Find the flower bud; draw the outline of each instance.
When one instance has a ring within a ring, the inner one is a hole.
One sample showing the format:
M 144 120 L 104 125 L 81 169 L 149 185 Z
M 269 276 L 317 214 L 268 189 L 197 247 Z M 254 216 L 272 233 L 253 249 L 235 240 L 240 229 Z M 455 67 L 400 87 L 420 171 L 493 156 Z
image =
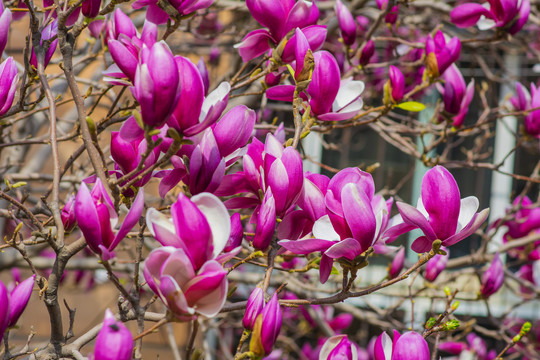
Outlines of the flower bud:
M 282 312 L 276 294 L 274 294 L 271 300 L 267 303 L 262 312 L 255 322 L 254 328 L 250 345 L 250 351 L 251 351 L 260 356 L 270 353 L 280 331 L 282 322 Z
M 75 225 L 76 223 L 74 208 L 75 201 L 75 197 L 76 196 L 72 195 L 65 204 L 61 212 L 61 217 L 65 232 L 66 231 L 71 231 Z
M 322 347 L 319 356 L 319 360 L 358 360 L 358 352 L 355 344 L 348 340 L 347 335 L 337 335 L 339 336 L 334 336 L 326 340 L 326 341 Z
M 247 301 L 247 305 L 245 313 L 243 319 L 242 323 L 245 329 L 252 330 L 258 317 L 261 313 L 263 309 L 265 304 L 264 293 L 262 288 L 256 287 L 252 292 Z
M 0 84 L 2 85 L 0 88 L 0 116 L 5 114 L 11 108 L 17 87 L 19 78 L 17 68 L 11 56 L 0 65 Z
M 103 326 L 97 336 L 95 345 L 94 360 L 130 360 L 132 357 L 133 345 L 134 347 L 133 339 L 131 333 L 121 321 L 117 321 L 111 311 L 107 308 L 105 315 Z
M 356 24 L 352 15 L 348 8 L 344 6 L 341 0 L 337 0 L 335 5 L 335 9 L 342 37 L 345 44 L 349 46 L 355 43 L 356 37 L 356 31 L 357 29 Z
M 503 264 L 498 253 L 497 252 L 491 265 L 488 269 L 484 274 L 482 278 L 482 283 L 480 292 L 484 298 L 487 298 L 499 290 L 503 283 L 504 279 L 504 275 Z
M 389 279 L 392 279 L 398 276 L 404 266 L 405 256 L 405 248 L 401 247 L 395 256 L 390 266 L 389 271 Z

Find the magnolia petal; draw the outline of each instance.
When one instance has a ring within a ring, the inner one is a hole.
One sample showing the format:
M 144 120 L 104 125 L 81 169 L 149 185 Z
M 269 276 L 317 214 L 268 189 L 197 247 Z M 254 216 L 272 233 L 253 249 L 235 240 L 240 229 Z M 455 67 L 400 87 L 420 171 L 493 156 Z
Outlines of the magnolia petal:
M 209 193 L 202 193 L 192 197 L 191 201 L 196 204 L 199 210 L 203 213 L 207 220 L 211 230 L 213 239 L 213 256 L 214 258 L 222 252 L 229 238 L 231 230 L 231 224 L 227 209 L 221 200 L 214 195 Z
M 329 248 L 336 244 L 336 242 L 327 240 L 319 239 L 305 239 L 301 240 L 282 240 L 278 242 L 278 244 L 288 250 L 295 254 L 304 255 L 319 251 L 324 251 Z
M 426 218 L 419 210 L 408 204 L 400 202 L 396 202 L 396 205 L 405 223 L 412 225 L 421 229 L 428 238 L 432 241 L 436 240 L 437 236 Z
M 352 238 L 348 238 L 334 244 L 334 245 L 325 251 L 325 255 L 331 258 L 336 259 L 343 257 L 349 260 L 352 260 L 361 254 L 365 251 L 357 240 Z

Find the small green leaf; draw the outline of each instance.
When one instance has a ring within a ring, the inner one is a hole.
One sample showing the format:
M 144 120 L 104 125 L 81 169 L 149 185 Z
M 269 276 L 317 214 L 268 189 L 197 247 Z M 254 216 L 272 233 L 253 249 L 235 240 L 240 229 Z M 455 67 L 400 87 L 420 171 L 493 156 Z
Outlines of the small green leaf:
M 333 265 L 332 269 L 331 274 L 335 275 L 339 275 L 339 270 L 335 267 Z
M 398 104 L 395 106 L 397 107 L 404 110 L 408 111 L 417 112 L 421 111 L 425 109 L 425 105 L 419 102 L 411 101 L 407 102 L 406 102 Z

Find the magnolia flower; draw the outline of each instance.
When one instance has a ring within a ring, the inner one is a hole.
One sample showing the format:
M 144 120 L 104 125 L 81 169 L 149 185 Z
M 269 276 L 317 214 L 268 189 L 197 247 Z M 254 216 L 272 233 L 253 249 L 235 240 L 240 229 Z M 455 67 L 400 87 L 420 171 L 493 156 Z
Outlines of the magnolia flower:
M 366 42 L 361 51 L 361 53 L 359 59 L 359 63 L 362 67 L 368 64 L 373 56 L 375 52 L 375 47 L 374 42 L 371 38 L 370 40 Z
M 500 260 L 500 256 L 497 252 L 494 257 L 493 261 L 482 277 L 480 293 L 484 298 L 488 298 L 499 290 L 503 284 L 504 280 L 504 266 L 501 259 Z
M 328 338 L 322 347 L 319 356 L 319 360 L 358 360 L 358 355 L 356 345 L 349 341 L 346 335 L 339 335 Z
M 101 0 L 84 0 L 81 7 L 81 11 L 83 15 L 89 18 L 95 18 L 99 13 L 100 8 L 101 4 Z
M 446 252 L 446 255 L 437 254 L 426 263 L 424 278 L 428 281 L 433 282 L 445 268 L 449 257 L 449 250 L 441 245 L 440 249 Z
M 459 27 L 463 28 L 475 25 L 476 24 L 480 30 L 487 30 L 496 27 L 504 30 L 513 35 L 523 28 L 528 19 L 530 12 L 530 0 L 491 0 L 483 4 L 469 2 L 458 6 L 451 11 L 450 15 L 451 21 Z
M 0 4 L 0 55 L 4 50 L 8 39 L 9 29 L 12 19 L 12 11 L 8 8 L 4 8 L 3 4 Z
M 0 280 L 0 344 L 3 337 L 4 332 L 15 325 L 27 305 L 31 295 L 35 280 L 36 274 L 18 284 L 10 292 Z
M 176 155 L 172 157 L 171 162 L 175 168 L 161 171 L 154 176 L 163 178 L 160 184 L 159 191 L 161 198 L 182 180 L 187 185 L 191 194 L 198 194 L 204 192 L 214 193 L 222 182 L 227 167 L 231 165 L 245 152 L 243 148 L 251 138 L 256 118 L 255 112 L 243 105 L 238 105 L 225 114 L 218 123 L 207 129 L 203 132 L 202 137 L 192 137 L 194 144 L 188 152 L 188 146 L 183 147 L 181 152 L 186 151 L 185 155 L 189 157 L 189 162 L 187 168 L 182 158 Z
M 226 175 L 221 186 L 215 194 L 222 196 L 227 196 L 242 192 L 250 193 L 245 197 L 236 197 L 225 202 L 229 208 L 244 208 L 257 207 L 262 203 L 259 197 L 261 189 L 265 194 L 270 188 L 275 202 L 276 214 L 281 217 L 295 204 L 302 192 L 303 184 L 303 167 L 301 157 L 297 150 L 291 147 L 284 148 L 280 141 L 273 134 L 268 134 L 264 144 L 255 138 L 247 148 L 247 153 L 243 158 L 243 170 L 230 175 Z
M 55 19 L 42 29 L 41 34 L 40 45 L 43 45 L 43 42 L 51 39 L 57 35 L 58 25 L 57 20 Z M 58 38 L 55 38 L 49 45 L 45 50 L 44 59 L 43 65 L 45 69 L 47 66 L 55 51 L 58 43 Z M 32 48 L 32 54 L 30 60 L 30 64 L 37 68 L 38 64 L 37 59 L 34 48 Z
M 516 83 L 516 97 L 510 98 L 510 102 L 515 109 L 521 111 L 527 111 L 530 109 L 537 109 L 529 112 L 524 118 L 525 131 L 532 136 L 539 137 L 540 135 L 540 108 L 540 92 L 532 82 L 530 86 L 531 92 L 529 93 L 525 87 L 521 83 Z
M 61 218 L 64 228 L 65 231 L 71 231 L 74 227 L 76 225 L 75 210 L 74 212 L 75 196 L 71 195 L 67 201 L 62 209 L 61 214 Z
M 486 342 L 481 338 L 473 333 L 469 333 L 466 337 L 467 343 L 463 342 L 441 342 L 438 349 L 454 355 L 461 355 L 459 359 L 467 359 L 488 360 L 494 360 L 497 356 L 497 351 L 493 349 L 488 352 Z
M 393 279 L 399 275 L 404 266 L 405 256 L 405 248 L 401 247 L 397 252 L 389 268 L 388 275 L 389 279 Z
M 252 330 L 258 317 L 261 313 L 265 305 L 264 292 L 262 288 L 256 287 L 252 292 L 248 298 L 246 308 L 242 322 L 244 328 L 248 330 Z
M 454 37 L 449 41 L 447 42 L 442 31 L 438 30 L 434 36 L 429 35 L 425 42 L 426 64 L 426 69 L 430 78 L 436 78 L 443 74 L 450 65 L 452 65 L 459 57 L 461 49 L 461 43 L 458 37 Z
M 130 85 L 134 82 L 141 52 L 144 47 L 150 48 L 156 43 L 157 37 L 157 28 L 153 23 L 145 22 L 141 35 L 139 35 L 130 18 L 117 8 L 112 18 L 107 24 L 108 29 L 107 33 L 108 37 L 107 43 L 109 51 L 114 62 L 104 73 L 106 76 L 105 80 L 115 85 Z M 129 81 L 123 80 L 126 77 Z
M 313 226 L 313 234 L 316 239 L 290 240 L 283 240 L 278 243 L 288 250 L 296 254 L 307 254 L 318 251 L 324 252 L 320 264 L 320 280 L 323 284 L 329 277 L 334 259 L 343 258 L 353 260 L 364 252 L 377 241 L 380 235 L 385 228 L 388 220 L 388 207 L 392 205 L 379 196 L 374 195 L 374 184 L 371 175 L 356 168 L 347 168 L 342 170 L 330 180 L 325 197 L 325 201 L 327 214 L 318 219 Z
M 389 24 L 395 24 L 397 20 L 399 11 L 399 5 L 394 5 L 392 8 L 385 17 L 385 22 Z M 388 0 L 376 0 L 377 5 L 380 10 L 386 10 L 388 4 Z
M 395 66 L 391 65 L 389 68 L 389 79 L 385 88 L 385 99 L 387 91 L 388 92 L 391 102 L 395 103 L 399 103 L 403 99 L 405 91 L 405 79 L 403 73 Z
M 18 84 L 19 78 L 17 67 L 14 62 L 12 57 L 10 57 L 0 64 L 0 84 L 3 84 L 0 88 L 0 116 L 6 114 L 11 107 L 14 99 Z
M 134 141 L 128 141 L 122 138 L 121 133 L 113 131 L 111 134 L 111 143 L 110 150 L 111 156 L 114 161 L 117 177 L 119 178 L 129 173 L 137 168 L 147 148 L 147 143 L 145 139 L 141 138 Z M 152 151 L 146 158 L 144 162 L 144 168 L 148 168 L 157 161 L 157 156 L 156 151 Z M 151 178 L 153 174 L 149 173 L 134 183 L 133 186 L 138 187 L 144 186 Z M 134 194 L 132 189 L 128 189 L 123 195 L 126 196 L 133 196 Z M 134 174 L 131 178 L 126 180 L 125 183 L 138 176 L 143 170 L 141 169 L 138 173 Z
M 345 44 L 349 46 L 353 44 L 356 40 L 357 26 L 353 17 L 351 13 L 347 7 L 342 4 L 341 0 L 337 0 L 335 6 L 335 11 L 337 16 L 338 22 L 343 40 Z
M 274 294 L 269 302 L 264 307 L 261 313 L 257 318 L 255 322 L 250 343 L 250 351 L 251 351 L 260 356 L 271 353 L 272 349 L 281 329 L 282 321 L 282 311 L 276 294 Z
M 452 118 L 454 127 L 460 127 L 463 123 L 464 119 L 468 112 L 469 106 L 474 96 L 474 78 L 467 86 L 461 73 L 455 64 L 452 64 L 443 75 L 445 82 L 443 87 L 439 84 L 437 84 L 437 88 L 443 97 L 444 109 Z
M 396 202 L 401 218 L 392 222 L 395 224 L 384 233 L 383 238 L 392 241 L 398 236 L 418 227 L 425 234 L 415 240 L 411 246 L 412 250 L 419 253 L 430 251 L 435 240 L 441 240 L 443 246 L 447 247 L 455 244 L 473 234 L 488 217 L 489 209 L 485 209 L 476 214 L 479 205 L 478 198 L 471 196 L 460 200 L 460 193 L 456 182 L 452 175 L 443 167 L 438 165 L 427 171 L 423 178 L 421 196 L 417 204 L 417 208 L 401 202 Z
M 512 218 L 503 222 L 502 225 L 508 228 L 503 237 L 504 242 L 507 242 L 524 237 L 532 233 L 540 232 L 540 207 L 536 206 L 530 198 L 526 196 L 517 196 L 512 203 L 512 208 L 508 210 L 513 212 L 513 208 L 517 209 Z M 509 255 L 516 257 L 525 257 L 529 260 L 536 260 L 540 258 L 538 255 L 540 242 L 533 243 L 535 250 L 531 251 L 527 246 L 516 247 L 508 251 Z M 501 221 L 499 220 L 493 225 L 497 225 Z
M 115 236 L 112 229 L 117 225 L 118 215 L 114 209 L 113 203 L 106 191 L 99 177 L 90 193 L 85 183 L 82 183 L 77 194 L 74 207 L 76 221 L 88 245 L 93 252 L 101 256 L 104 260 L 108 260 L 114 256 L 113 251 L 119 243 L 138 222 L 144 209 L 144 195 L 142 189 L 138 194 L 134 200 L 131 208 Z
M 194 271 L 198 271 L 207 261 L 218 258 L 228 241 L 231 229 L 231 223 L 227 210 L 221 201 L 215 196 L 209 193 L 202 193 L 194 196 L 190 199 L 181 192 L 177 200 L 171 207 L 171 220 L 153 208 L 147 211 L 146 220 L 148 228 L 157 241 L 164 245 L 184 250 L 184 254 L 191 262 Z
M 133 338 L 130 332 L 127 328 L 121 321 L 117 321 L 112 313 L 109 309 L 106 309 L 103 325 L 96 338 L 95 348 L 93 356 L 93 360 L 131 360 L 134 346 Z
M 308 97 L 303 96 L 304 100 L 308 101 L 311 111 L 316 118 L 322 121 L 339 121 L 349 119 L 362 110 L 364 100 L 360 97 L 366 85 L 361 81 L 348 78 L 342 81 L 338 63 L 332 54 L 326 51 L 318 51 L 313 54 L 314 58 L 314 68 L 309 85 L 305 92 L 307 93 Z M 268 89 L 266 93 L 267 97 L 272 100 L 293 101 L 296 86 L 292 85 L 278 85 Z M 294 75 L 297 75 L 303 65 L 303 59 L 308 50 L 306 41 L 297 43 L 297 68 Z M 304 44 L 302 49 L 300 44 Z
M 149 50 L 144 44 L 140 53 L 132 89 L 133 94 L 139 103 L 143 122 L 152 127 L 159 127 L 165 123 L 173 113 L 180 97 L 180 92 L 181 86 L 179 73 L 172 52 L 164 41 L 156 42 Z
M 415 332 L 408 332 L 400 336 L 398 332 L 394 330 L 394 340 L 390 339 L 387 333 L 383 332 L 377 339 L 375 345 L 374 354 L 375 360 L 427 360 L 431 359 L 428 345 L 425 339 L 419 334 Z
M 208 317 L 216 316 L 223 306 L 227 297 L 228 282 L 226 277 L 228 272 L 215 260 L 206 260 L 201 264 L 195 262 L 194 253 L 198 251 L 195 245 L 190 245 L 191 254 L 184 249 L 166 246 L 153 250 L 149 255 L 144 264 L 144 276 L 149 286 L 175 316 L 181 320 L 189 320 L 198 314 Z

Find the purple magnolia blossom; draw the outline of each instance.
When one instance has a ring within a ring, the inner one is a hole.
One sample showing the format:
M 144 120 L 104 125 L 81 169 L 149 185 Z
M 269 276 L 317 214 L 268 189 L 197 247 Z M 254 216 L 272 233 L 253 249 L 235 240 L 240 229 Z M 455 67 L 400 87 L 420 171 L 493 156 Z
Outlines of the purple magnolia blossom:
M 348 8 L 340 1 L 342 0 L 337 0 L 335 6 L 335 10 L 337 17 L 341 33 L 343 40 L 346 45 L 351 46 L 356 41 L 356 37 L 357 27 L 355 20 Z
M 200 133 L 217 121 L 227 106 L 230 87 L 229 83 L 221 83 L 216 90 L 211 93 L 205 98 L 205 87 L 203 79 L 197 67 L 189 59 L 176 55 L 175 60 L 180 80 L 180 90 L 179 99 L 175 106 L 171 117 L 167 122 L 168 126 L 175 129 L 180 134 L 186 136 L 193 136 Z
M 389 68 L 389 78 L 388 82 L 389 92 L 391 97 L 391 101 L 395 103 L 399 103 L 403 99 L 405 91 L 405 79 L 403 73 L 395 66 L 391 65 Z
M 426 66 L 428 74 L 431 78 L 436 78 L 445 73 L 445 72 L 459 57 L 461 49 L 461 42 L 457 37 L 453 37 L 450 41 L 447 42 L 443 33 L 439 30 L 434 36 L 429 35 L 425 42 Z
M 61 217 L 64 228 L 64 230 L 69 232 L 73 229 L 76 224 L 75 211 L 74 207 L 75 203 L 75 196 L 71 195 L 67 201 L 62 209 L 61 213 Z
M 427 360 L 431 359 L 428 345 L 425 339 L 419 334 L 415 332 L 407 332 L 400 336 L 398 332 L 394 330 L 394 337 L 393 341 L 384 331 L 378 338 L 375 344 L 374 354 L 375 360 Z
M 437 88 L 443 97 L 444 109 L 452 118 L 454 127 L 459 127 L 463 125 L 464 119 L 468 112 L 469 106 L 474 96 L 474 78 L 467 86 L 461 73 L 455 64 L 452 64 L 443 75 L 445 82 L 444 87 L 437 83 Z
M 111 134 L 111 145 L 110 149 L 111 155 L 115 163 L 115 168 L 117 172 L 117 177 L 120 178 L 129 173 L 137 168 L 147 148 L 147 144 L 145 138 L 138 139 L 134 141 L 127 141 L 123 139 L 119 132 L 112 131 Z M 144 162 L 144 168 L 148 168 L 157 161 L 157 156 L 156 151 L 152 151 L 147 157 Z M 138 188 L 144 186 L 151 178 L 153 174 L 149 173 L 132 185 Z M 126 196 L 133 196 L 134 194 L 133 190 L 129 189 L 123 194 Z M 140 172 L 134 174 L 132 178 L 126 180 L 125 182 L 129 181 L 133 178 L 137 177 Z
M 114 62 L 104 73 L 106 76 L 105 80 L 115 85 L 130 85 L 134 83 L 139 63 L 139 59 L 143 48 L 152 48 L 157 39 L 157 28 L 153 23 L 145 22 L 141 35 L 139 35 L 130 19 L 118 8 L 111 19 L 107 24 L 107 42 L 110 54 Z
M 361 53 L 359 59 L 359 63 L 361 66 L 365 66 L 369 63 L 375 52 L 375 46 L 374 42 L 371 38 L 370 40 L 366 42 L 361 51 Z
M 392 8 L 385 17 L 385 22 L 389 24 L 394 24 L 397 22 L 399 11 L 399 5 L 394 5 Z M 387 7 L 388 3 L 388 0 L 376 0 L 377 5 L 379 9 L 384 11 Z
M 12 11 L 8 8 L 4 8 L 3 4 L 0 4 L 0 54 L 4 52 L 5 47 L 7 43 L 9 33 L 9 29 L 12 19 Z
M 171 207 L 172 220 L 168 218 L 153 208 L 149 209 L 146 216 L 147 227 L 159 243 L 165 246 L 170 246 L 183 250 L 185 255 L 192 263 L 193 270 L 198 271 L 207 261 L 218 258 L 228 241 L 231 229 L 231 223 L 227 210 L 221 201 L 214 195 L 207 193 L 202 193 L 194 196 L 190 199 L 180 192 L 177 200 Z
M 127 328 L 121 321 L 117 321 L 111 311 L 107 308 L 102 328 L 96 338 L 95 348 L 93 356 L 93 360 L 127 360 L 131 359 L 134 346 L 133 338 L 130 332 Z
M 298 151 L 291 147 L 284 148 L 280 141 L 273 134 L 267 134 L 265 144 L 254 138 L 252 142 L 247 148 L 247 153 L 243 158 L 243 170 L 224 177 L 223 183 L 218 192 L 220 196 L 227 196 L 242 192 L 248 193 L 248 196 L 230 199 L 226 203 L 229 208 L 245 208 L 256 207 L 262 203 L 259 197 L 259 190 L 265 192 L 271 189 L 275 203 L 276 213 L 280 217 L 285 215 L 298 199 L 302 192 L 303 184 L 302 160 Z
M 6 114 L 11 107 L 14 99 L 18 84 L 19 78 L 17 67 L 12 57 L 10 57 L 0 64 L 0 116 Z
M 392 279 L 398 276 L 402 270 L 404 266 L 405 258 L 405 248 L 401 247 L 397 252 L 389 268 L 388 275 L 389 279 Z
M 84 0 L 81 7 L 81 11 L 83 15 L 89 18 L 94 18 L 99 15 L 99 11 L 101 6 L 101 0 Z
M 307 254 L 318 251 L 323 252 L 320 264 L 320 280 L 323 284 L 329 277 L 332 267 L 333 259 L 343 258 L 353 260 L 364 252 L 377 241 L 384 230 L 388 221 L 388 214 L 391 201 L 387 202 L 380 196 L 374 194 L 374 183 L 371 175 L 356 168 L 346 168 L 337 173 L 329 182 L 325 198 L 326 210 L 327 214 L 318 219 L 313 226 L 313 234 L 316 239 L 290 240 L 283 240 L 278 243 L 288 250 L 296 254 Z
M 487 271 L 483 274 L 482 279 L 480 293 L 484 298 L 488 298 L 499 290 L 503 284 L 504 280 L 504 266 L 501 259 L 499 254 L 496 253 L 493 261 Z
M 252 292 L 248 298 L 246 308 L 242 322 L 244 328 L 248 330 L 252 330 L 258 317 L 262 312 L 265 305 L 264 292 L 262 288 L 256 287 Z
M 113 203 L 106 191 L 100 179 L 98 177 L 90 193 L 85 183 L 81 183 L 80 187 L 75 200 L 75 216 L 78 225 L 88 245 L 93 252 L 101 256 L 104 260 L 108 260 L 114 256 L 113 251 L 119 243 L 138 222 L 144 209 L 144 195 L 142 189 L 133 201 L 132 206 L 116 235 L 113 233 L 113 229 L 116 225 L 118 221 L 118 215 L 114 209 Z
M 428 281 L 433 282 L 445 268 L 449 257 L 449 250 L 442 245 L 440 249 L 446 252 L 446 255 L 437 254 L 426 263 L 424 278 Z
M 243 105 L 238 105 L 226 113 L 219 122 L 206 129 L 201 136 L 189 138 L 196 144 L 185 155 L 189 157 L 189 164 L 188 169 L 180 157 L 174 156 L 171 160 L 174 168 L 170 170 L 164 170 L 155 176 L 164 177 L 160 184 L 159 191 L 162 197 L 181 181 L 188 185 L 191 194 L 198 194 L 204 192 L 215 192 L 222 182 L 227 167 L 232 165 L 245 151 L 244 147 L 251 138 L 256 118 L 255 112 Z M 181 152 L 185 150 L 187 146 Z
M 481 338 L 473 333 L 469 333 L 466 337 L 467 343 L 463 342 L 441 342 L 438 349 L 445 352 L 455 355 L 461 355 L 464 359 L 473 358 L 479 360 L 494 360 L 497 356 L 497 351 L 493 349 L 488 352 L 486 342 Z
M 540 90 L 532 82 L 530 86 L 531 93 L 520 83 L 516 83 L 516 97 L 512 97 L 510 101 L 515 109 L 520 111 L 529 111 L 524 118 L 525 129 L 531 136 L 540 137 L 540 108 Z M 530 109 L 537 109 L 530 112 Z
M 261 313 L 256 320 L 250 344 L 250 351 L 251 351 L 260 356 L 271 353 L 272 349 L 281 329 L 282 321 L 282 311 L 276 294 L 274 294 L 269 302 L 264 307 Z
M 173 113 L 180 97 L 181 86 L 179 73 L 175 60 L 171 51 L 164 41 L 157 42 L 149 49 L 144 46 L 141 50 L 132 89 L 132 93 L 139 103 L 143 122 L 152 127 L 159 127 L 165 123 Z
M 528 19 L 530 12 L 530 0 L 489 0 L 483 4 L 469 2 L 458 6 L 451 11 L 450 15 L 451 21 L 459 27 L 463 28 L 475 25 L 476 24 L 480 30 L 487 30 L 493 28 L 497 28 L 502 29 L 513 35 L 523 28 Z
M 322 347 L 319 356 L 319 360 L 358 360 L 358 354 L 356 345 L 349 340 L 346 335 L 338 335 L 328 338 Z
M 26 307 L 32 292 L 36 275 L 33 275 L 20 283 L 9 291 L 0 280 L 0 334 L 2 340 L 5 330 L 6 330 L 14 326 L 17 322 L 22 313 Z
M 223 306 L 227 296 L 228 283 L 226 278 L 227 272 L 220 263 L 214 260 L 204 261 L 195 268 L 193 260 L 197 260 L 195 252 L 199 252 L 203 257 L 208 254 L 203 254 L 192 247 L 188 248 L 193 252 L 188 254 L 183 248 L 177 248 L 170 246 L 165 246 L 154 250 L 150 253 L 144 265 L 144 276 L 149 286 L 175 316 L 181 320 L 191 320 L 197 313 L 210 318 L 217 315 Z M 209 249 L 200 249 L 204 251 Z
M 41 34 L 40 45 L 43 45 L 43 42 L 51 39 L 57 35 L 58 25 L 57 20 L 55 19 L 42 29 Z M 44 59 L 44 65 L 43 63 L 44 68 L 47 66 L 55 51 L 58 43 L 58 39 L 56 37 L 49 45 L 45 50 Z M 34 50 L 32 47 L 32 54 L 30 60 L 30 64 L 37 68 L 38 66 L 37 58 Z
M 146 16 L 147 20 L 159 25 L 160 24 L 165 24 L 169 18 L 168 14 L 158 6 L 156 0 L 137 0 L 132 5 L 133 9 L 139 9 L 147 6 Z M 202 9 L 210 7 L 214 0 L 173 0 L 169 2 L 178 12 L 180 16 L 188 15 Z
M 485 209 L 476 214 L 479 205 L 478 198 L 471 196 L 460 200 L 460 193 L 456 182 L 452 175 L 443 167 L 438 165 L 427 171 L 423 178 L 421 196 L 416 207 L 397 201 L 397 206 L 402 220 L 393 221 L 393 226 L 386 231 L 383 238 L 393 240 L 398 236 L 416 228 L 420 229 L 425 234 L 415 240 L 411 246 L 412 250 L 419 253 L 431 251 L 434 240 L 441 240 L 443 246 L 447 247 L 455 244 L 473 234 L 482 224 L 486 220 L 490 209 Z
M 304 0 L 278 0 L 274 1 L 260 0 L 246 0 L 246 4 L 252 16 L 263 26 L 269 29 L 259 29 L 252 31 L 245 36 L 241 43 L 236 45 L 244 62 L 246 62 L 266 52 L 280 43 L 283 38 L 292 30 L 296 28 L 303 29 L 311 25 L 315 25 L 319 16 L 319 11 L 316 5 L 312 2 Z
M 106 28 L 106 21 L 103 19 L 96 19 L 92 21 L 89 23 L 88 28 L 91 36 L 96 39 L 99 39 L 101 35 L 104 31 Z
M 512 219 L 506 220 L 502 225 L 506 226 L 507 230 L 503 237 L 504 242 L 507 242 L 524 237 L 532 233 L 540 233 L 540 207 L 534 205 L 533 201 L 528 196 L 517 196 L 512 203 L 512 208 L 516 208 L 517 210 L 513 215 Z M 533 244 L 535 249 L 531 252 L 526 245 L 508 250 L 509 255 L 517 258 L 521 257 L 525 257 L 529 260 L 536 260 L 540 259 L 538 255 L 538 249 L 540 245 L 539 240 Z M 499 221 L 494 224 L 499 224 Z
M 314 53 L 314 68 L 310 83 L 306 91 L 307 97 L 303 94 L 300 95 L 309 103 L 311 111 L 316 118 L 322 121 L 337 121 L 349 119 L 362 110 L 364 100 L 360 97 L 366 85 L 361 81 L 348 78 L 342 81 L 338 63 L 332 54 L 326 51 L 319 51 Z M 267 90 L 266 94 L 269 99 L 276 100 L 288 101 L 292 102 L 294 98 L 295 85 L 278 85 Z M 295 74 L 299 73 L 303 64 L 303 60 L 308 48 L 301 49 L 299 43 L 297 45 L 297 67 Z
M 270 188 L 266 191 L 261 205 L 256 213 L 257 223 L 256 231 L 252 243 L 255 248 L 264 251 L 270 246 L 274 233 L 276 225 L 276 200 L 273 195 L 272 189 Z

